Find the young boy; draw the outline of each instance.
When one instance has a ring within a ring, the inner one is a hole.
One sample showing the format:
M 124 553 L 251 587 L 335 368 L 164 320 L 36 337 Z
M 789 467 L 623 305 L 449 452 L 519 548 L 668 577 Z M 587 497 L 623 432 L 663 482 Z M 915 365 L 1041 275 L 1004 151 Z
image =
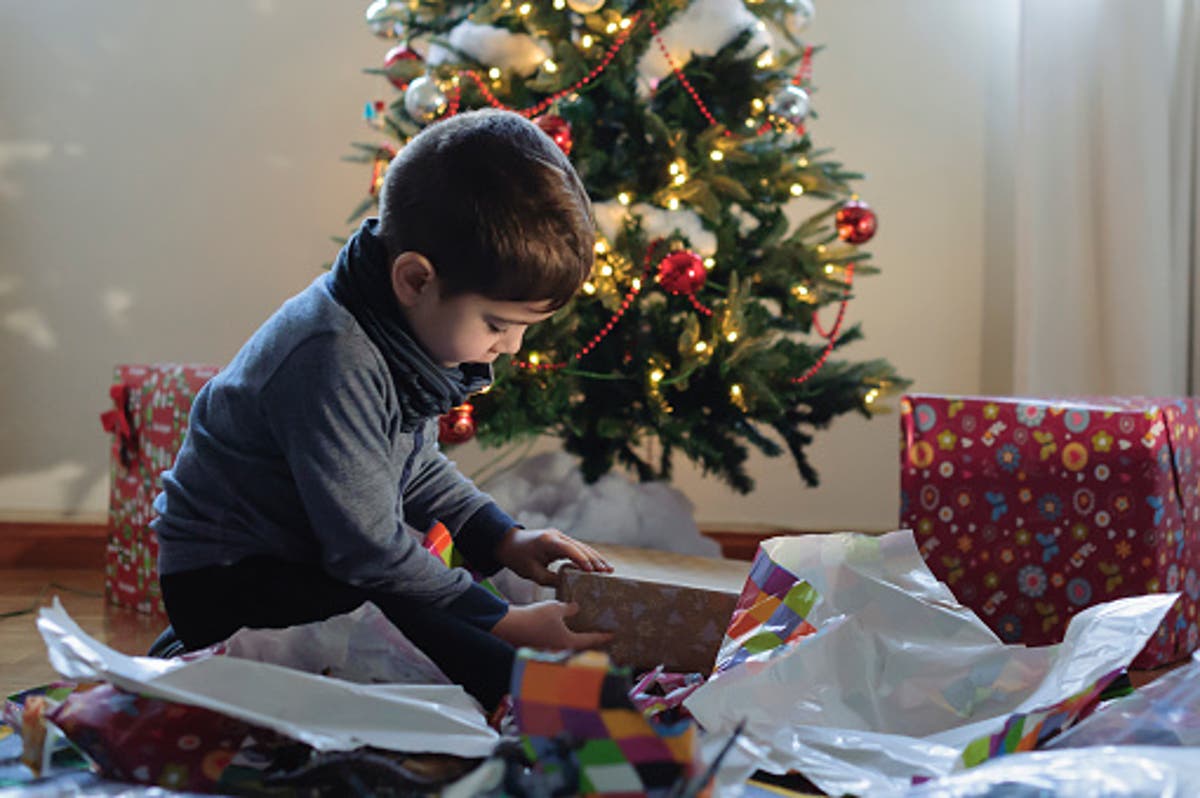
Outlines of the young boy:
M 524 331 L 564 305 L 587 277 L 593 259 L 593 226 L 588 198 L 570 163 L 549 137 L 516 113 L 477 110 L 436 123 L 409 142 L 390 165 L 380 198 L 380 217 L 367 220 L 342 249 L 331 271 L 282 306 L 195 399 L 184 445 L 156 503 L 162 595 L 173 629 L 188 651 L 220 641 L 242 627 L 277 628 L 321 620 L 372 602 L 455 681 L 492 709 L 508 689 L 515 645 L 557 649 L 595 647 L 608 636 L 570 632 L 563 621 L 575 608 L 553 601 L 511 608 L 424 550 L 403 526 L 423 531 L 441 520 L 469 562 L 486 574 L 503 566 L 545 585 L 554 583 L 546 565 L 564 557 L 585 570 L 612 570 L 593 549 L 555 530 L 523 530 L 439 452 L 437 417 L 490 383 L 492 360 L 518 351 Z

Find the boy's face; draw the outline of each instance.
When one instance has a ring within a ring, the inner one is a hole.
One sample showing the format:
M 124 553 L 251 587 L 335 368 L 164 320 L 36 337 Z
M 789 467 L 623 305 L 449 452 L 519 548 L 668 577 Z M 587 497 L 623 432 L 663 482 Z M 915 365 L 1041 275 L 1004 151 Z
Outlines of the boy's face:
M 406 317 L 419 341 L 436 361 L 446 366 L 455 366 L 465 363 L 492 363 L 500 354 L 516 354 L 520 349 L 524 333 L 530 325 L 544 320 L 553 314 L 545 302 L 498 301 L 476 294 L 469 293 L 447 298 L 436 297 L 430 301 L 406 308 Z
M 501 354 L 514 354 L 519 351 L 525 330 L 531 325 L 549 318 L 554 312 L 549 301 L 513 301 L 493 300 L 475 292 L 449 297 L 443 297 L 435 270 L 428 260 L 418 253 L 406 252 L 397 256 L 392 267 L 393 290 L 408 323 L 420 343 L 435 361 L 451 367 L 466 363 L 491 363 Z

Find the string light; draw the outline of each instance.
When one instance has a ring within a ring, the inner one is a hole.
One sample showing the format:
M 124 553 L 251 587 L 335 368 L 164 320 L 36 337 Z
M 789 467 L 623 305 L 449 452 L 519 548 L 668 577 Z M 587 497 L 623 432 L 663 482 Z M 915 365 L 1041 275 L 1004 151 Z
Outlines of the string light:
M 528 357 L 529 363 L 535 366 L 541 362 L 541 358 L 540 354 L 536 352 L 532 352 Z
M 769 67 L 774 63 L 772 54 L 768 51 L 763 53 L 756 62 L 756 65 L 761 69 L 765 69 Z
M 703 259 L 703 264 L 707 270 L 712 270 L 715 266 L 715 259 L 711 257 L 707 257 Z
M 880 393 L 877 389 L 873 388 L 869 391 L 868 391 L 864 398 L 865 404 L 873 404 L 878 397 Z
M 708 347 L 707 343 L 703 341 L 700 341 L 695 344 L 694 349 L 697 353 L 702 353 L 706 351 Z
M 735 342 L 738 338 L 738 333 L 735 331 L 730 331 L 726 336 L 726 340 L 731 343 Z
M 634 291 L 640 291 L 642 286 L 642 282 L 641 278 L 634 278 L 631 282 L 631 286 Z
M 667 202 L 668 209 L 673 210 L 677 210 L 680 204 L 678 199 L 675 197 L 670 197 Z
M 655 368 L 650 374 L 649 377 L 652 382 L 657 383 L 661 381 L 665 376 L 664 372 L 660 369 Z
M 824 267 L 824 272 L 828 275 L 832 275 L 835 270 L 835 266 L 830 263 L 826 263 Z
M 605 277 L 612 276 L 614 271 L 610 264 L 604 264 L 600 270 L 600 274 Z
M 793 183 L 790 188 L 790 193 L 794 196 L 800 197 L 804 192 L 804 188 L 801 184 L 797 183 Z
M 754 98 L 751 102 L 752 109 L 756 112 L 762 112 L 765 108 L 765 102 L 760 98 Z
M 617 197 L 620 204 L 625 206 L 629 205 L 631 201 L 631 195 L 627 192 L 620 192 Z
M 582 286 L 582 290 L 588 295 L 592 295 L 597 291 L 595 284 L 587 280 Z
M 605 29 L 608 34 L 615 34 L 618 30 L 618 25 L 614 22 L 610 22 Z
M 631 19 L 627 18 L 621 18 L 619 25 L 620 29 L 625 30 L 629 28 L 632 24 Z
M 585 48 L 591 48 L 594 42 L 593 37 L 589 34 L 584 34 L 581 38 L 580 44 Z
M 494 80 L 499 80 L 502 74 L 500 69 L 496 67 L 492 67 L 488 72 L 488 76 Z
M 597 240 L 594 245 L 594 252 L 598 255 L 604 255 L 607 251 L 607 244 L 602 240 Z
M 530 3 L 526 2 L 518 7 L 518 13 L 522 16 L 526 16 L 532 11 L 532 7 Z
M 719 150 L 714 150 L 710 152 L 710 159 L 716 162 L 721 162 L 724 158 L 724 154 Z
M 546 59 L 542 64 L 544 70 L 549 73 L 556 73 L 558 69 L 557 65 L 554 61 L 550 59 Z
M 553 5 L 554 10 L 563 10 L 566 6 L 565 0 L 554 0 Z

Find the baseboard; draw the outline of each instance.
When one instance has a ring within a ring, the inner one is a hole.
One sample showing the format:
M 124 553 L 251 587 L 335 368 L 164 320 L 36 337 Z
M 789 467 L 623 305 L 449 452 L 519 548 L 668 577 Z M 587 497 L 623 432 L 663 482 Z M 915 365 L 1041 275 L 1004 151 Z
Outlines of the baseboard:
M 85 520 L 0 520 L 0 568 L 104 569 L 107 527 L 104 521 L 89 518 Z
M 89 518 L 78 520 L 0 520 L 0 568 L 104 568 L 107 527 L 103 520 Z M 703 524 L 700 532 L 719 544 L 724 558 L 752 561 L 761 540 L 784 535 L 824 533 L 828 530 L 799 530 L 757 525 L 719 524 Z

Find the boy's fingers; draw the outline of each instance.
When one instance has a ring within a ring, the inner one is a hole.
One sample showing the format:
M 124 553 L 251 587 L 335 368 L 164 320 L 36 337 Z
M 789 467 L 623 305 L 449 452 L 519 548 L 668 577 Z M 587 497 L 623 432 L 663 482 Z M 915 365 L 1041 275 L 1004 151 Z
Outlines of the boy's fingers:
M 577 649 L 592 649 L 601 648 L 608 644 L 613 638 L 613 634 L 605 632 L 592 632 L 590 633 L 574 633 L 571 637 L 571 647 Z

